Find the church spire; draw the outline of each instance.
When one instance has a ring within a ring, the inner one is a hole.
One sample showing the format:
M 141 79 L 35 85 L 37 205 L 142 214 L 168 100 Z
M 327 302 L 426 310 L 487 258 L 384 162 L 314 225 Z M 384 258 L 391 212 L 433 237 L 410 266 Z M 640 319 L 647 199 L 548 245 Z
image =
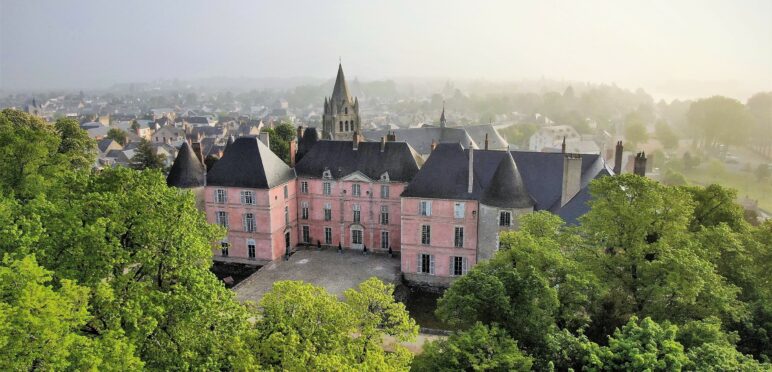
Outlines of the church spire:
M 440 123 L 440 127 L 442 128 L 446 127 L 445 108 L 445 101 L 443 101 L 442 114 L 441 112 Z
M 350 97 L 348 89 L 342 68 L 342 64 L 339 63 L 339 67 L 331 99 L 331 101 L 335 101 L 340 102 L 344 101 L 346 102 L 350 102 Z

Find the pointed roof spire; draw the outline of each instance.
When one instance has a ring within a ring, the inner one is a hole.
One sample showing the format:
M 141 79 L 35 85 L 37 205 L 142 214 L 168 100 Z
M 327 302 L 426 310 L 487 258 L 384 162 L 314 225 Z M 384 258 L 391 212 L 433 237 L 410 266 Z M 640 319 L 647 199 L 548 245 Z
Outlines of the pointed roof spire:
M 345 78 L 342 68 L 342 64 L 339 63 L 339 68 L 337 74 L 335 83 L 331 99 L 339 102 L 344 101 L 349 101 L 351 100 Z
M 206 176 L 206 171 L 204 166 L 186 140 L 180 148 L 176 158 L 170 170 L 167 180 L 167 185 L 182 188 L 188 188 L 205 186 Z
M 483 192 L 480 202 L 489 206 L 504 208 L 529 208 L 533 207 L 535 203 L 533 199 L 526 189 L 521 176 L 514 160 L 509 152 L 507 152 L 500 162 L 490 182 Z
M 442 114 L 441 112 L 440 123 L 440 127 L 443 128 L 446 126 L 445 109 L 445 102 L 443 99 Z

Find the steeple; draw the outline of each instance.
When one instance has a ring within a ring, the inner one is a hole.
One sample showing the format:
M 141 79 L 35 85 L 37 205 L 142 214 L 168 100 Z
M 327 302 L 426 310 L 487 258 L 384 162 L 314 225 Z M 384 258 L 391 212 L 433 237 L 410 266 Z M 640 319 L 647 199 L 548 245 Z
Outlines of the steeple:
M 440 120 L 440 126 L 441 128 L 445 128 L 446 127 L 445 108 L 445 103 L 443 100 L 443 106 L 441 115 Z
M 344 102 L 350 102 L 350 97 L 344 74 L 342 68 L 342 64 L 339 63 L 339 67 L 331 99 L 331 101 L 336 101 L 337 103 Z

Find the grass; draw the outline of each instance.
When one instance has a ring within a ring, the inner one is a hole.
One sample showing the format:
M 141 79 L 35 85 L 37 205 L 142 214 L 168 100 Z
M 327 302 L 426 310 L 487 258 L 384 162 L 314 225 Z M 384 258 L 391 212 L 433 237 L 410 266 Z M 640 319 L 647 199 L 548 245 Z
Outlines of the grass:
M 709 172 L 701 167 L 682 172 L 689 182 L 689 183 L 701 185 L 718 184 L 725 187 L 729 187 L 737 190 L 740 198 L 747 197 L 758 200 L 759 208 L 763 209 L 768 212 L 772 212 L 772 180 L 759 181 L 753 172 L 725 170 L 724 172 Z

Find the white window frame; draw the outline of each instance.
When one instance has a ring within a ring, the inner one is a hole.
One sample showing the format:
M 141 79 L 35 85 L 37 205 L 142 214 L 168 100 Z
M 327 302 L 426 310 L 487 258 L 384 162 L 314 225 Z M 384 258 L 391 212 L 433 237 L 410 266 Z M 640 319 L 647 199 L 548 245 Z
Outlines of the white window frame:
M 361 196 L 361 185 L 358 183 L 353 183 L 352 186 L 352 196 Z
M 254 214 L 255 213 L 248 212 L 243 214 L 242 223 L 243 221 L 243 227 L 245 232 L 255 232 L 256 230 L 256 220 Z
M 215 212 L 216 222 L 217 224 L 227 229 L 229 225 L 228 216 L 228 212 L 224 211 L 217 211 Z
M 502 227 L 508 227 L 512 226 L 512 213 L 509 211 L 500 211 L 499 216 L 499 226 Z M 505 222 L 505 215 L 506 217 L 506 225 Z
M 227 239 L 225 239 L 220 242 L 221 254 L 222 257 L 228 257 L 229 255 L 229 249 L 230 245 Z
M 456 202 L 454 205 L 454 217 L 457 219 L 463 219 L 465 216 L 465 203 L 461 202 Z
M 434 275 L 435 273 L 435 260 L 434 256 L 426 253 L 419 253 L 417 256 L 417 266 L 416 271 L 423 274 Z M 427 268 L 425 262 L 429 264 Z
M 389 185 L 381 185 L 381 198 L 384 199 L 388 199 L 390 196 L 390 189 Z
M 242 205 L 254 205 L 256 204 L 254 191 L 248 190 L 241 190 L 240 193 L 240 201 Z
M 301 202 L 301 219 L 305 220 L 309 219 L 309 203 L 304 201 L 305 202 Z
M 352 219 L 354 223 L 360 223 L 361 221 L 361 209 L 359 204 L 353 204 L 352 207 Z
M 455 226 L 454 231 L 454 247 L 459 248 L 463 248 L 464 246 L 464 227 L 462 226 Z
M 431 216 L 432 202 L 427 200 L 422 200 L 420 201 L 419 202 L 419 215 L 424 216 Z
M 325 240 L 325 244 L 327 245 L 331 245 L 332 243 L 332 228 L 330 227 L 324 227 Z
M 310 243 L 310 226 L 308 225 L 302 225 L 301 228 L 301 238 L 303 243 Z
M 331 221 L 332 219 L 332 208 L 331 203 L 326 203 L 324 209 L 324 214 L 323 219 L 326 221 Z
M 323 182 L 323 195 L 331 195 L 331 182 L 327 181 Z
M 381 249 L 388 249 L 390 244 L 390 240 L 389 231 L 385 230 L 381 230 Z
M 389 223 L 389 209 L 387 205 L 382 205 L 381 208 L 380 219 L 380 223 L 383 225 L 388 225 Z
M 421 238 L 421 245 L 431 245 L 431 226 L 429 225 L 421 225 L 420 240 Z
M 252 260 L 254 260 L 256 256 L 256 243 L 254 239 L 246 239 L 246 243 L 248 254 L 248 258 Z
M 224 189 L 219 188 L 214 190 L 214 202 L 218 204 L 223 204 L 227 203 L 227 191 Z
M 449 276 L 460 276 L 465 275 L 468 271 L 468 258 L 459 256 L 450 256 L 449 271 Z M 460 265 L 460 273 L 456 270 L 459 263 Z M 460 258 L 460 263 L 458 262 Z
M 289 192 L 288 185 L 284 185 L 283 190 L 284 197 L 286 200 L 289 196 Z
M 306 194 L 308 194 L 308 182 L 306 181 L 301 181 L 300 184 L 300 189 L 301 193 Z

